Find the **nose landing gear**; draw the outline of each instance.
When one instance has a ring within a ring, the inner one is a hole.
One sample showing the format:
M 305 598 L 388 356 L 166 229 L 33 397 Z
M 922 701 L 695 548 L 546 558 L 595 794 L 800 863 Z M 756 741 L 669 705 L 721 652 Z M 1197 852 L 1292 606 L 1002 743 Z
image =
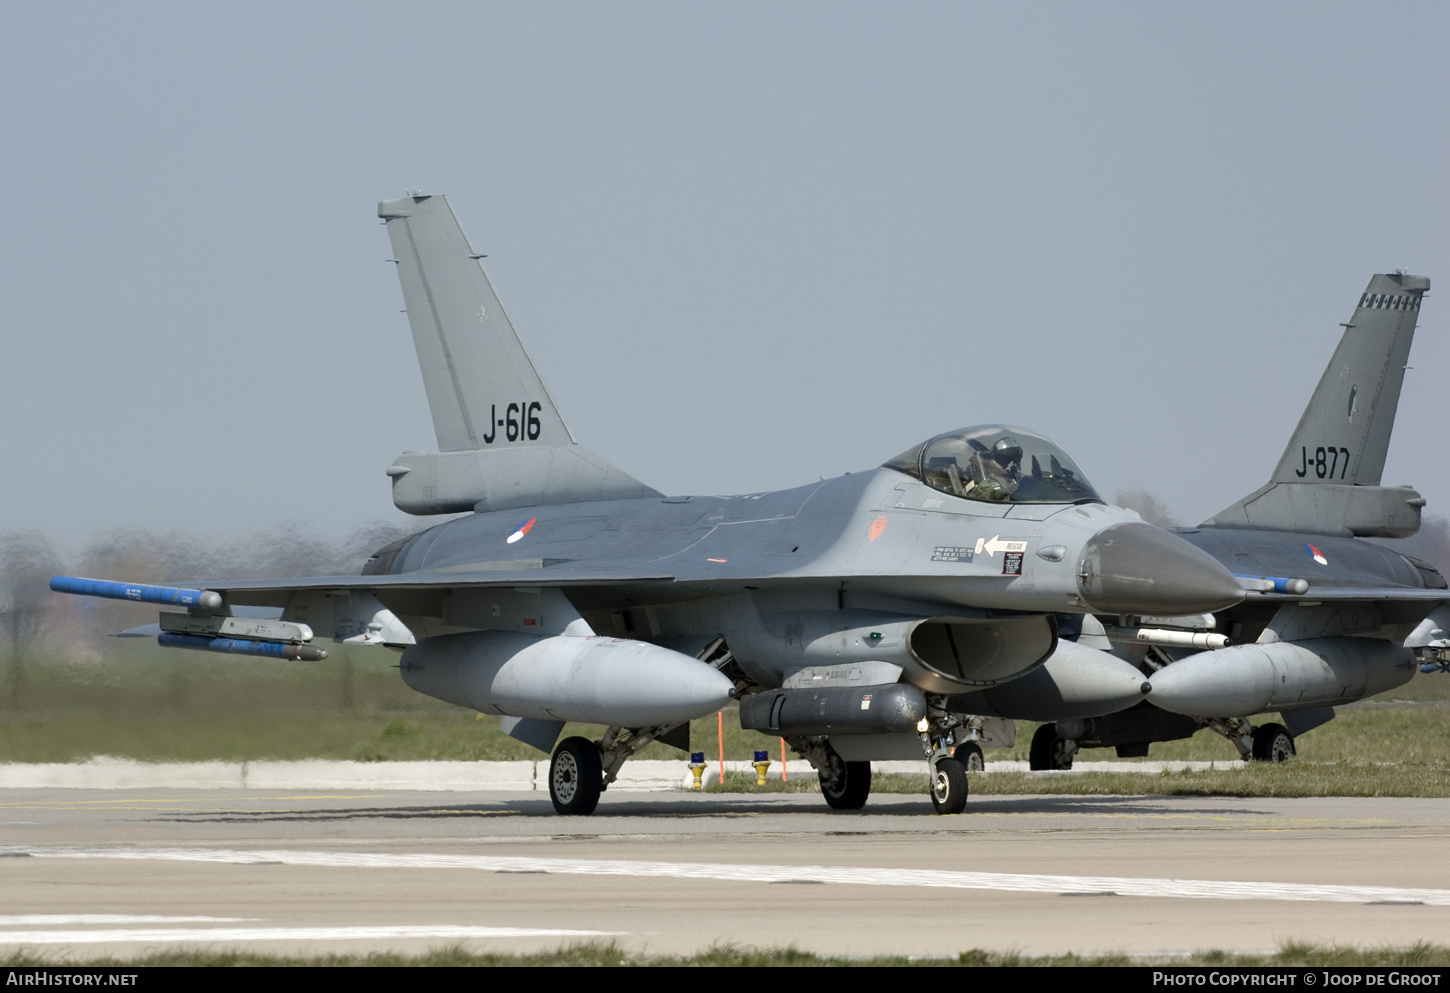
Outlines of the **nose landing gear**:
M 966 767 L 961 761 L 955 758 L 941 758 L 936 762 L 932 771 L 931 788 L 931 797 L 934 808 L 938 814 L 959 814 L 965 809 L 969 791 Z

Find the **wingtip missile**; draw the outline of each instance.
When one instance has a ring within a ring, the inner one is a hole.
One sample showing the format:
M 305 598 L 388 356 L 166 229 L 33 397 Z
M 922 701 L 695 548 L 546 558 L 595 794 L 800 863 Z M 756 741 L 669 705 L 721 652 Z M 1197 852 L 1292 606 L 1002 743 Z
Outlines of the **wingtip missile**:
M 220 609 L 224 601 L 219 592 L 154 585 L 127 583 L 66 576 L 54 576 L 49 582 L 50 589 L 56 592 L 87 596 L 215 610 Z

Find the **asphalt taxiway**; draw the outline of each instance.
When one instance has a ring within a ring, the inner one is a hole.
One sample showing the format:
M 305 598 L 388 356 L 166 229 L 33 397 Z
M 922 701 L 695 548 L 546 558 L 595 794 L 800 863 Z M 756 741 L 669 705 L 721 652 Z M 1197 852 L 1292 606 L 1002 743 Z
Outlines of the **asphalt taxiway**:
M 1372 947 L 1441 940 L 1450 927 L 1450 867 L 1436 854 L 1450 832 L 1450 800 L 1106 797 L 973 797 L 962 816 L 935 817 L 925 796 L 878 795 L 859 813 L 832 812 L 812 794 L 608 793 L 592 818 L 559 818 L 539 794 L 388 791 L 96 790 L 32 789 L 0 794 L 0 949 L 27 947 L 75 958 L 187 945 L 293 952 L 411 950 L 457 943 L 481 950 L 540 950 L 579 940 L 607 940 L 660 953 L 688 953 L 716 943 L 796 947 L 839 956 L 887 953 L 933 956 L 980 948 L 1034 952 L 1269 950 L 1288 940 Z

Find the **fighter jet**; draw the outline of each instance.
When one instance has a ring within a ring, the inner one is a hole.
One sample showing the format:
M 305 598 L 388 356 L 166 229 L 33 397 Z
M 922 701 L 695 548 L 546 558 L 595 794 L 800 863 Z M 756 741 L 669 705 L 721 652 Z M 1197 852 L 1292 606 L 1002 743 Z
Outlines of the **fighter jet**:
M 445 197 L 412 195 L 378 206 L 392 242 L 439 451 L 403 453 L 386 468 L 396 507 L 419 516 L 466 513 L 378 550 L 358 575 L 144 587 L 118 581 L 55 577 L 53 590 L 162 603 L 161 645 L 308 660 L 324 655 L 313 638 L 397 648 L 403 680 L 421 693 L 499 717 L 504 732 L 553 755 L 548 779 L 553 806 L 561 814 L 590 814 L 628 757 L 653 740 L 688 749 L 688 722 L 738 700 L 741 726 L 783 737 L 817 769 L 826 803 L 847 810 L 866 804 L 873 760 L 914 757 L 927 763 L 936 810 L 960 813 L 967 799 L 966 769 L 985 743 L 1011 743 L 1012 719 L 1086 720 L 1142 701 L 1150 681 L 1131 663 L 1073 641 L 1084 615 L 1179 615 L 1230 608 L 1245 596 L 1241 583 L 1206 551 L 1103 501 L 1069 454 L 1037 433 L 1015 426 L 988 425 L 944 432 L 871 469 L 782 491 L 729 496 L 665 496 L 578 445 L 541 380 Z M 566 720 L 604 726 L 601 737 L 557 740 Z M 998 714 L 973 709 L 966 703 L 998 686 Z M 241 606 L 281 607 L 277 619 L 240 616 Z
M 1334 708 L 1404 685 L 1418 671 L 1446 670 L 1450 657 L 1450 595 L 1445 578 L 1430 564 L 1363 538 L 1404 538 L 1417 533 L 1425 500 L 1411 487 L 1382 487 L 1381 478 L 1418 314 L 1430 280 L 1399 272 L 1372 276 L 1269 482 L 1195 528 L 1172 529 L 1235 573 L 1247 592 L 1242 603 L 1216 614 L 1193 617 L 1104 617 L 1089 619 L 1081 643 L 1110 648 L 1149 676 L 1150 692 L 1137 706 L 1109 717 L 1044 724 L 1034 735 L 1030 764 L 1038 769 L 1069 768 L 1079 747 L 1116 746 L 1119 756 L 1146 755 L 1151 742 L 1188 737 L 1206 726 L 1230 739 L 1245 760 L 1282 761 L 1296 753 L 1296 737 L 1333 719 Z M 1252 715 L 1282 713 L 1283 722 L 1251 723 Z

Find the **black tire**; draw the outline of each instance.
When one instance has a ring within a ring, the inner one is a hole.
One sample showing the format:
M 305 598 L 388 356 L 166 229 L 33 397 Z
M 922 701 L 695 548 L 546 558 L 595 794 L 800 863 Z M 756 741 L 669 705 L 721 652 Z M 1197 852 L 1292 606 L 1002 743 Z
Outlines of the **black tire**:
M 820 780 L 821 791 L 829 807 L 839 810 L 855 810 L 863 807 L 869 796 L 871 784 L 871 765 L 869 761 L 847 762 L 832 750 L 829 755 L 830 764 L 837 775 L 835 787 L 828 787 L 824 779 Z
M 931 799 L 937 814 L 960 814 L 965 808 L 968 795 L 968 780 L 965 765 L 957 758 L 945 758 L 936 763 L 932 776 Z
M 1066 740 L 1058 737 L 1054 724 L 1045 724 L 1040 726 L 1034 734 L 1029 751 L 1029 768 L 1034 771 L 1071 770 L 1073 763 L 1072 755 L 1068 750 Z
M 602 760 L 598 745 L 583 737 L 571 737 L 560 743 L 553 755 L 549 776 L 550 797 L 556 812 L 562 815 L 588 815 L 594 812 L 601 796 L 603 785 Z
M 1293 757 L 1296 753 L 1293 736 L 1283 725 L 1276 723 L 1269 723 L 1256 728 L 1253 735 L 1252 752 L 1253 759 L 1257 761 L 1277 764 Z
M 968 773 L 973 772 L 984 771 L 985 763 L 983 751 L 979 745 L 974 742 L 967 742 L 955 748 L 953 756 L 957 761 L 961 762 Z

